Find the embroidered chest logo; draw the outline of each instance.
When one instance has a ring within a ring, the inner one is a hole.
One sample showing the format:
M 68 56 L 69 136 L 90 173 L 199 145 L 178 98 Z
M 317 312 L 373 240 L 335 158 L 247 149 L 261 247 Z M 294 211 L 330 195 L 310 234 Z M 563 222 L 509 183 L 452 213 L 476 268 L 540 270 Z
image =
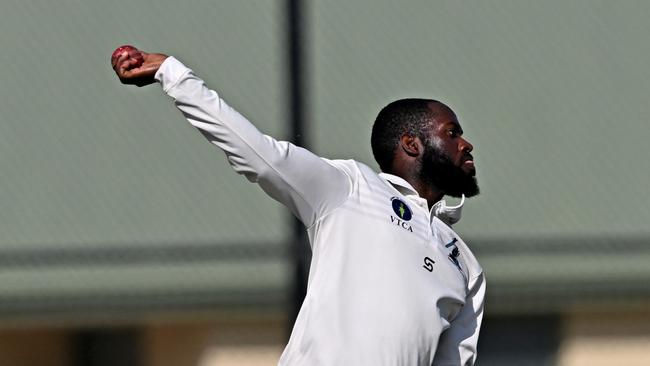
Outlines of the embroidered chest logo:
M 458 268 L 458 270 L 462 272 L 462 269 L 459 261 L 458 258 L 460 254 L 459 250 L 455 243 L 459 240 L 457 238 L 453 238 L 453 240 L 445 245 L 446 248 L 453 248 L 451 252 L 448 257 L 451 262 Z
M 391 200 L 392 204 L 392 208 L 396 216 L 390 215 L 391 221 L 394 225 L 398 226 L 407 231 L 413 232 L 412 226 L 408 223 L 412 218 L 412 211 L 405 202 L 396 197 L 392 197 Z

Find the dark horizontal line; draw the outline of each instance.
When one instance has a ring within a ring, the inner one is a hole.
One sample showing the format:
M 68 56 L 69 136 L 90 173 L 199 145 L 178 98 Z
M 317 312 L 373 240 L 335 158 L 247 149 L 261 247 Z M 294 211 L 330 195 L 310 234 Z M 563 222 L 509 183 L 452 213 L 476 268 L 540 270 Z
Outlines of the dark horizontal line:
M 626 294 L 633 293 L 650 297 L 650 287 L 644 279 L 639 279 L 639 281 L 631 281 L 623 279 L 604 281 L 593 280 L 567 281 L 559 283 L 556 281 L 524 281 L 515 283 L 513 282 L 500 282 L 492 286 L 488 280 L 487 287 L 491 292 L 502 295 L 511 294 L 519 295 L 522 294 L 546 294 L 552 293 L 559 294 L 573 294 L 578 296 L 592 293 L 597 294 L 607 293 L 612 295 L 617 294 Z
M 283 289 L 261 289 L 257 290 L 201 291 L 171 291 L 161 292 L 115 293 L 101 293 L 94 296 L 83 295 L 67 296 L 41 296 L 37 295 L 13 297 L 2 297 L 0 304 L 0 316 L 9 316 L 43 314 L 47 313 L 48 315 L 81 312 L 85 314 L 96 312 L 109 313 L 167 310 L 243 309 L 253 307 L 278 307 L 286 304 L 288 292 Z
M 49 267 L 79 265 L 127 265 L 153 263 L 180 263 L 214 261 L 250 260 L 286 258 L 288 250 L 287 245 L 256 243 L 240 243 L 216 244 L 173 244 L 160 245 L 119 247 L 113 246 L 86 248 L 58 248 L 20 249 L 0 250 L 0 271 L 7 268 L 26 267 Z
M 72 248 L 63 245 L 59 248 L 0 249 L 0 270 L 9 268 L 102 265 L 127 265 L 153 263 L 177 263 L 246 260 L 257 260 L 287 258 L 289 251 L 289 244 L 277 243 L 243 243 L 174 243 L 126 246 L 116 246 L 111 243 L 99 248 L 95 243 L 92 247 L 82 248 L 78 247 Z M 509 237 L 501 239 L 468 238 L 465 240 L 477 257 L 499 255 L 533 255 L 538 254 L 567 255 L 578 254 L 588 256 L 612 254 L 650 254 L 650 238 L 627 238 L 551 237 L 543 238 Z
M 629 237 L 625 238 L 615 237 L 510 237 L 497 239 L 473 238 L 466 238 L 465 241 L 477 256 L 486 255 L 514 255 L 555 254 L 559 255 L 568 254 L 598 255 L 605 254 L 624 254 L 645 253 L 650 254 L 650 237 Z
M 555 285 L 551 283 L 545 284 L 533 284 L 515 286 L 507 285 L 492 286 L 488 283 L 486 302 L 488 312 L 506 312 L 519 311 L 530 312 L 536 309 L 544 311 L 555 310 L 563 312 L 575 306 L 587 306 L 607 308 L 615 305 L 621 307 L 631 307 L 639 303 L 647 304 L 650 300 L 650 290 L 645 282 L 627 283 L 623 281 L 608 284 L 598 283 L 588 283 Z

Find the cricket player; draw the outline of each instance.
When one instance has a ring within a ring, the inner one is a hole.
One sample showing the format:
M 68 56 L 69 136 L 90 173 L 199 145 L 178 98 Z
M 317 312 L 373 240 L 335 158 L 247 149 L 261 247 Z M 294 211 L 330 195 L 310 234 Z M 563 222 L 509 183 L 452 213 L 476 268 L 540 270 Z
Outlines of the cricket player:
M 158 82 L 188 122 L 212 143 L 223 151 L 234 170 L 257 184 L 270 196 L 288 207 L 305 225 L 313 253 L 306 296 L 287 345 L 279 361 L 279 365 L 334 366 L 352 365 L 357 366 L 471 365 L 475 362 L 477 343 L 483 312 L 485 281 L 482 269 L 468 247 L 450 226 L 459 220 L 464 197 L 478 195 L 472 146 L 463 136 L 463 131 L 454 112 L 439 100 L 407 99 L 394 101 L 380 111 L 372 128 L 371 147 L 382 173 L 354 160 L 329 160 L 286 142 L 264 135 L 242 115 L 230 107 L 191 70 L 174 57 L 128 49 L 112 58 L 112 65 L 122 83 L 142 86 Z M 443 199 L 444 194 L 463 198 L 460 206 L 448 207 Z

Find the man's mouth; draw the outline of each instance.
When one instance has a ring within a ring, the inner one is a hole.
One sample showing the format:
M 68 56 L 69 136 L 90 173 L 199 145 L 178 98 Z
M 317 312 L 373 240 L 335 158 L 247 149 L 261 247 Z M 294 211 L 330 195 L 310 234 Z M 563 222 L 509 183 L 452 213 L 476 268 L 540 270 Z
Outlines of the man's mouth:
M 467 156 L 469 157 L 464 158 L 462 164 L 461 163 L 461 168 L 472 175 L 476 174 L 475 173 L 475 165 L 474 160 L 472 156 Z

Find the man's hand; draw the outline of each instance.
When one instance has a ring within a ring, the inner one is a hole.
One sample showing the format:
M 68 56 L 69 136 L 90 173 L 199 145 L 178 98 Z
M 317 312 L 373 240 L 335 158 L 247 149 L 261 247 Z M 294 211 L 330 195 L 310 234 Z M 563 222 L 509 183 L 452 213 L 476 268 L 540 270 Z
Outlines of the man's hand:
M 112 67 L 123 84 L 128 84 L 140 87 L 151 84 L 155 82 L 154 76 L 162 63 L 169 56 L 162 54 L 146 53 L 135 48 L 131 47 L 126 47 L 119 53 L 111 58 Z

